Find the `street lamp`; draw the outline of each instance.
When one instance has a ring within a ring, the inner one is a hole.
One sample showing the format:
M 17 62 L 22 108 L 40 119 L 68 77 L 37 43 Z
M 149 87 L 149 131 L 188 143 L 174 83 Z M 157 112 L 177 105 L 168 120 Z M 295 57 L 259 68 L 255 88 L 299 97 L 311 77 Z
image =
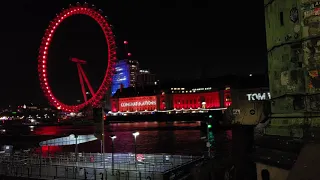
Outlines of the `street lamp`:
M 75 140 L 75 154 L 76 162 L 76 166 L 78 166 L 78 135 L 76 134 L 71 134 L 70 136 L 74 138 Z
M 136 164 L 137 152 L 137 146 L 136 141 L 137 135 L 138 137 L 140 133 L 139 132 L 135 132 L 133 133 L 134 139 L 134 147 L 135 161 L 135 165 L 138 165 Z
M 115 135 L 111 135 L 110 137 L 112 140 L 112 175 L 114 175 L 114 141 L 116 138 L 116 136 Z

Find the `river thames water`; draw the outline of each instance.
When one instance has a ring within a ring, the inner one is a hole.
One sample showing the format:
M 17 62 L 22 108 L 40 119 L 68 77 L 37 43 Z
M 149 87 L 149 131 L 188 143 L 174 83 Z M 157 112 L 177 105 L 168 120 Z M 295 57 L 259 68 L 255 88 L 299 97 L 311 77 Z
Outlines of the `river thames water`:
M 117 137 L 114 142 L 115 152 L 134 152 L 134 138 L 132 134 L 135 130 L 141 134 L 136 138 L 137 150 L 138 153 L 163 153 L 197 155 L 203 154 L 207 150 L 205 141 L 200 138 L 205 135 L 200 131 L 200 122 L 187 123 L 179 122 L 168 123 L 162 122 L 140 122 L 138 123 L 116 123 L 106 126 L 105 137 L 105 152 L 111 152 L 112 142 L 109 136 L 112 135 L 116 135 Z M 94 133 L 94 126 L 40 126 L 38 127 L 34 126 L 28 131 L 23 131 L 23 134 L 42 136 L 67 136 L 71 134 L 85 135 Z M 79 152 L 101 152 L 101 144 L 99 140 L 94 141 L 78 145 Z M 63 146 L 52 148 L 50 150 L 65 151 L 71 152 L 74 151 L 74 145 L 70 145 L 68 146 Z M 16 130 L 21 134 L 22 130 Z

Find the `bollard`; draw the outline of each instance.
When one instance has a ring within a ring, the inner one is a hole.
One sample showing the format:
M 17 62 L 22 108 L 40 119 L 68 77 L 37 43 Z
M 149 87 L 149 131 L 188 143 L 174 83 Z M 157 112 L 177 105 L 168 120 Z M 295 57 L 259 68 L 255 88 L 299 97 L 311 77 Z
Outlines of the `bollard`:
M 96 169 L 94 169 L 94 180 L 96 180 Z
M 102 172 L 98 174 L 102 175 L 101 176 L 101 180 L 104 180 L 103 176 L 104 178 L 104 176 Z
M 27 171 L 27 175 L 29 179 L 30 176 L 30 170 L 28 166 Z

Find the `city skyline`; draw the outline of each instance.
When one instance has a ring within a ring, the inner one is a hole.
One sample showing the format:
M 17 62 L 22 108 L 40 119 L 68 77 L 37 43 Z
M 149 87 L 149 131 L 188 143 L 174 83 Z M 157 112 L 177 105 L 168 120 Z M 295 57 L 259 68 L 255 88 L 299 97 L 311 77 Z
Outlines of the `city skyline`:
M 129 40 L 132 58 L 137 60 L 147 68 L 151 69 L 161 79 L 167 80 L 171 78 L 184 80 L 200 78 L 202 74 L 203 67 L 208 66 L 206 74 L 210 77 L 233 73 L 262 72 L 266 70 L 264 30 L 264 25 L 262 21 L 255 32 L 248 32 L 244 28 L 236 27 L 215 17 L 220 14 L 212 11 L 219 4 L 211 5 L 207 8 L 199 8 L 189 9 L 182 4 L 170 4 L 166 5 L 160 4 L 110 4 L 97 1 L 92 1 L 97 7 L 101 8 L 113 26 L 119 50 L 119 60 L 124 52 L 120 47 L 123 40 Z M 9 7 L 14 5 L 16 11 L 9 17 L 4 18 L 8 10 L 2 11 L 3 23 L 7 25 L 2 30 L 2 39 L 3 58 L 7 60 L 2 62 L 3 66 L 13 67 L 4 69 L 1 73 L 1 80 L 5 87 L 1 91 L 2 103 L 6 104 L 10 101 L 19 102 L 34 100 L 38 102 L 45 102 L 40 87 L 36 68 L 37 68 L 36 60 L 41 38 L 47 25 L 62 8 L 67 8 L 69 3 L 63 2 L 41 2 L 29 1 L 16 4 L 4 3 Z M 244 10 L 243 12 L 238 8 L 233 8 L 234 12 L 238 11 L 243 17 L 248 17 L 250 13 Z M 232 38 L 223 39 L 219 34 L 224 33 L 235 33 Z M 59 29 L 64 34 L 71 33 L 72 29 L 63 29 Z M 263 17 L 262 5 L 256 11 L 261 14 L 261 22 Z M 81 27 L 76 20 L 69 20 L 77 27 Z M 244 23 L 251 24 L 244 21 L 243 27 L 248 26 Z M 206 7 L 206 3 L 198 6 Z M 86 36 L 82 39 L 91 39 Z M 69 2 L 75 4 L 74 0 Z M 256 38 L 245 38 L 251 36 Z M 95 29 L 90 33 L 95 33 Z M 98 39 L 99 35 L 94 38 Z

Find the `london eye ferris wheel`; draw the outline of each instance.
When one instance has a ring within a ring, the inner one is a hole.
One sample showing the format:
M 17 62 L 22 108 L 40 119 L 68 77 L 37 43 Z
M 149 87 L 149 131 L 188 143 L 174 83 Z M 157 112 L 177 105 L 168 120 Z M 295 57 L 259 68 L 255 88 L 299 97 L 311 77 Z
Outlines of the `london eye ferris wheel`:
M 88 4 L 80 5 L 79 3 L 75 6 L 71 6 L 68 8 L 61 11 L 50 23 L 46 30 L 41 43 L 38 56 L 38 72 L 41 88 L 50 104 L 57 108 L 67 112 L 76 112 L 86 107 L 97 107 L 101 105 L 101 101 L 106 94 L 107 90 L 109 89 L 112 82 L 112 78 L 114 73 L 114 69 L 116 61 L 116 44 L 113 32 L 110 25 L 107 20 L 107 18 L 102 15 L 100 11 L 96 11 L 94 7 L 89 7 Z M 58 98 L 52 91 L 52 86 L 50 83 L 50 78 L 48 75 L 48 70 L 51 68 L 48 64 L 49 60 L 48 56 L 50 53 L 49 48 L 57 30 L 60 24 L 68 18 L 77 15 L 84 15 L 90 17 L 98 23 L 104 35 L 107 46 L 107 50 L 108 55 L 106 60 L 108 64 L 105 70 L 104 76 L 102 82 L 96 90 L 91 86 L 90 81 L 85 72 L 82 66 L 87 63 L 86 61 L 81 59 L 75 58 L 70 58 L 71 62 L 75 63 L 77 68 L 80 85 L 83 98 L 83 102 L 76 104 L 66 104 L 63 100 Z M 88 97 L 87 96 L 86 86 L 89 91 L 92 96 Z

